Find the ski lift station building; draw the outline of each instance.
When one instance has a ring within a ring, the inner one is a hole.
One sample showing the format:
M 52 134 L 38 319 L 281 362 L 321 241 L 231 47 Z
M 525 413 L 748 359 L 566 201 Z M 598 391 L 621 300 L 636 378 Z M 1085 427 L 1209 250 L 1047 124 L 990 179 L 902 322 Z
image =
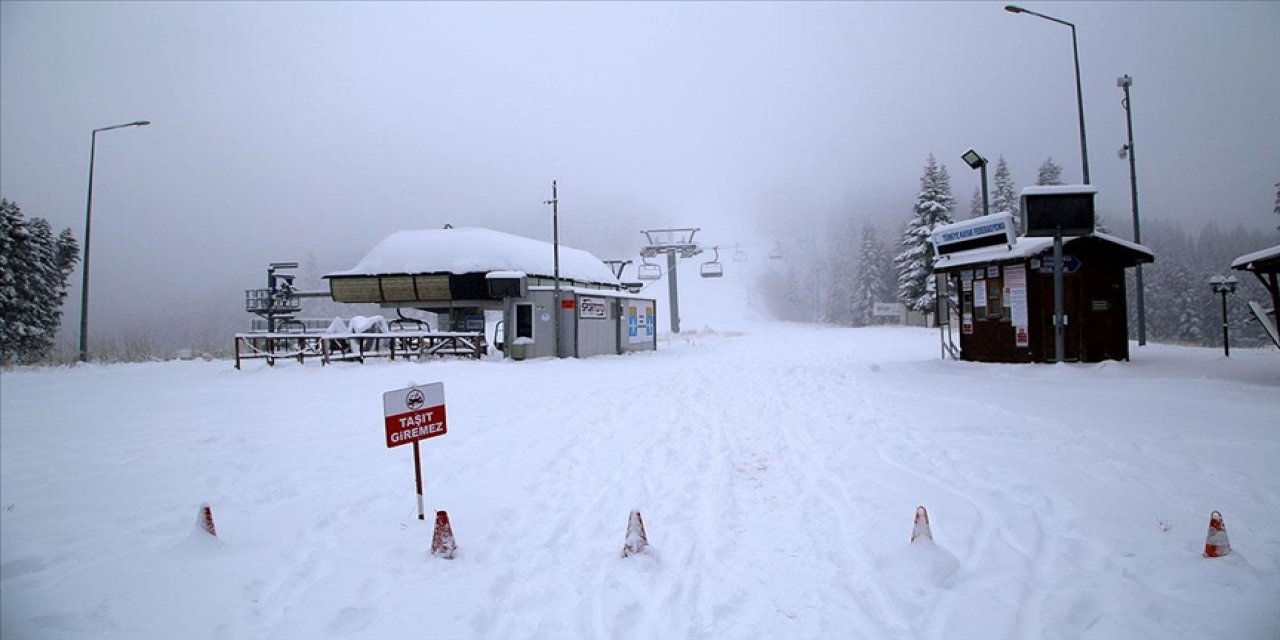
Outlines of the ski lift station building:
M 938 227 L 932 234 L 937 256 L 933 271 L 946 279 L 946 288 L 959 293 L 960 337 L 960 359 L 971 361 L 1020 363 L 1025 362 L 1052 362 L 1055 358 L 1053 237 L 1018 236 L 1018 222 L 1008 213 L 981 217 Z M 1128 326 L 1125 269 L 1155 260 L 1148 248 L 1104 233 L 1092 232 L 1093 215 L 1089 190 L 1088 230 L 1076 229 L 1063 234 L 1063 275 L 1065 328 L 1064 360 L 1088 362 L 1129 359 Z M 1023 190 L 1025 211 L 1028 193 L 1052 195 L 1071 190 L 1044 188 Z
M 442 329 L 449 331 L 485 331 L 485 311 L 502 312 L 497 346 L 509 357 L 543 357 L 556 355 L 555 315 L 560 314 L 560 356 L 576 357 L 656 349 L 655 300 L 629 293 L 602 261 L 586 251 L 559 246 L 560 304 L 556 306 L 554 248 L 552 244 L 484 228 L 448 228 L 399 231 L 381 241 L 351 269 L 326 274 L 332 299 L 344 303 L 376 303 L 385 308 L 414 309 L 439 314 Z

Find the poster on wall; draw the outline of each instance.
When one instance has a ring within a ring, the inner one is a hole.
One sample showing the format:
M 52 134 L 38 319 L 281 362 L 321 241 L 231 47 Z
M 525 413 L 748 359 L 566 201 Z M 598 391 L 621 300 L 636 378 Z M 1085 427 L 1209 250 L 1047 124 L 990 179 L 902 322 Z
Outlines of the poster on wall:
M 639 303 L 629 301 L 627 304 L 628 342 L 633 344 L 649 342 L 653 340 L 655 325 L 654 309 L 653 305 L 647 305 L 642 309 Z
M 603 298 L 580 296 L 578 306 L 580 319 L 607 319 L 608 315 L 607 310 L 607 300 Z
M 1022 264 L 1016 266 L 1009 266 L 1004 269 L 1008 304 L 1010 308 L 1010 319 L 1015 329 L 1015 346 L 1020 347 L 1029 347 L 1028 299 L 1027 292 L 1026 269 Z

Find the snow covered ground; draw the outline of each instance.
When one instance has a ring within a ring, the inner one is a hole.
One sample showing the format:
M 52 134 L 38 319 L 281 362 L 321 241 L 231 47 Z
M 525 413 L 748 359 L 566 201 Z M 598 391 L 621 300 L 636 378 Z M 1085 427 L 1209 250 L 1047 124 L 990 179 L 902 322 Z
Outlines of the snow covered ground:
M 1275 638 L 1280 635 L 1280 353 L 1147 345 L 1127 364 L 983 365 L 939 360 L 936 332 L 909 328 L 838 329 L 763 322 L 715 332 L 690 322 L 685 334 L 664 337 L 657 352 L 576 360 L 277 365 L 198 361 L 5 371 L 0 378 L 0 618 L 4 638 Z M 437 380 L 445 384 L 450 433 L 422 443 L 427 508 L 448 510 L 459 547 L 453 561 L 430 556 L 431 520 L 417 520 L 410 447 L 385 448 L 381 393 Z M 1222 511 L 1234 552 L 1223 559 L 1202 558 L 1209 513 Z M 642 512 L 651 546 L 639 556 L 620 557 L 630 510 Z M 928 507 L 934 540 L 909 543 L 916 505 Z M 211 504 L 219 538 L 195 530 L 200 503 Z

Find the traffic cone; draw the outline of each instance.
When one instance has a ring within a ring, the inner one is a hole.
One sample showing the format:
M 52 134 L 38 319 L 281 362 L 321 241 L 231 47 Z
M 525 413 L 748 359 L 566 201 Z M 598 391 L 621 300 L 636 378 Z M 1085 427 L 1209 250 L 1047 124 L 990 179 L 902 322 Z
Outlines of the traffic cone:
M 913 531 L 911 537 L 911 542 L 913 542 L 918 538 L 923 537 L 932 540 L 932 535 L 929 523 L 927 511 L 923 506 L 918 506 L 915 513 Z
M 201 507 L 198 513 L 197 520 L 197 528 L 202 530 L 212 536 L 217 537 L 216 529 L 212 515 L 211 508 L 206 502 Z
M 626 534 L 624 548 L 622 552 L 622 557 L 626 557 L 640 553 L 648 546 L 647 537 L 641 515 L 638 510 L 633 510 L 630 514 Z
M 433 555 L 447 559 L 453 559 L 456 551 L 456 545 L 447 512 L 437 510 L 431 550 Z
M 1217 510 L 1211 513 L 1206 541 L 1203 555 L 1210 558 L 1215 557 L 1227 556 L 1231 551 L 1227 533 L 1221 515 Z

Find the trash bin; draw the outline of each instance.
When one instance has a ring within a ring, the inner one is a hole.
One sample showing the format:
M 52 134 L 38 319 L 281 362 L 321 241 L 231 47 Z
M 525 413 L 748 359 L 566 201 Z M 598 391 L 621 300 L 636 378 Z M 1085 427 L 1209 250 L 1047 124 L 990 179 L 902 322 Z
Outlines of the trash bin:
M 528 350 L 532 344 L 532 340 L 526 337 L 515 339 L 511 345 L 511 357 L 513 360 L 520 361 L 526 359 Z

